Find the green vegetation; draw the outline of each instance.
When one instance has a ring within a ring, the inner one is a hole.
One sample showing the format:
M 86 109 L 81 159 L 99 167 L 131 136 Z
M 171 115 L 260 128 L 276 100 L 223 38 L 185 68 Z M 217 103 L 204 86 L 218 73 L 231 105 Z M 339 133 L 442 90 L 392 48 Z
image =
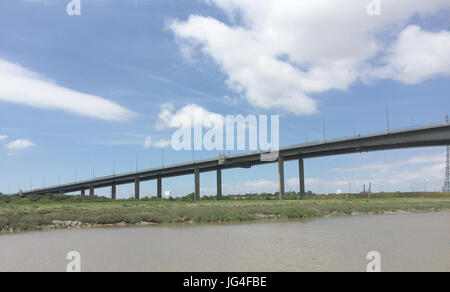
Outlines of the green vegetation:
M 68 228 L 93 227 L 105 225 L 156 224 L 242 222 L 264 220 L 306 219 L 316 217 L 363 214 L 379 214 L 402 211 L 413 212 L 421 212 L 450 210 L 450 194 L 438 193 L 416 193 L 404 194 L 397 193 L 393 194 L 372 194 L 370 200 L 363 195 L 356 195 L 348 196 L 345 200 L 345 195 L 309 196 L 306 201 L 293 200 L 277 201 L 275 195 L 246 195 L 244 200 L 242 196 L 232 197 L 222 201 L 217 201 L 206 198 L 199 202 L 188 201 L 189 196 L 183 198 L 162 200 L 150 199 L 113 201 L 105 198 L 58 195 L 51 195 L 22 198 L 0 195 L 0 229 L 1 233 Z

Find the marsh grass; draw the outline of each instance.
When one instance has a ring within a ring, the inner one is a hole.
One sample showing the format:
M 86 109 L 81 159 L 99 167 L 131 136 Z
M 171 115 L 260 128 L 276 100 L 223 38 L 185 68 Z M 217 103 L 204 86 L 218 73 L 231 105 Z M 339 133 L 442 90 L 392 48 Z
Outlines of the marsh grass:
M 305 219 L 317 217 L 359 214 L 380 214 L 399 211 L 420 212 L 450 210 L 450 197 L 443 197 L 439 198 L 425 197 L 358 199 L 337 199 L 327 198 L 323 200 L 313 199 L 303 201 L 295 200 L 280 201 L 270 200 L 232 200 L 218 201 L 206 200 L 198 202 L 180 201 L 115 201 L 57 202 L 7 203 L 0 204 L 0 231 L 5 232 L 15 231 L 13 232 L 40 230 L 47 226 L 51 226 L 54 220 L 65 221 L 78 221 L 84 224 L 136 224 L 140 222 L 152 222 L 156 224 L 191 223 L 245 222 L 260 220 L 274 220 Z

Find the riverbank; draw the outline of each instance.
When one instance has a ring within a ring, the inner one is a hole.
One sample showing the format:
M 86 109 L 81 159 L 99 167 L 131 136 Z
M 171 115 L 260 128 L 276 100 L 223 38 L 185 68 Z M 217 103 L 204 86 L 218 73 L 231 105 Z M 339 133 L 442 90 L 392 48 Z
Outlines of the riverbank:
M 143 226 L 162 224 L 228 223 L 233 223 L 274 220 L 292 220 L 336 216 L 362 215 L 369 214 L 392 214 L 400 212 L 438 212 L 450 209 L 450 197 L 440 198 L 394 198 L 384 199 L 318 200 L 264 201 L 260 200 L 248 201 L 203 201 L 199 202 L 163 201 L 131 201 L 43 203 L 19 204 L 0 204 L 0 233 L 5 234 L 35 231 L 108 227 Z

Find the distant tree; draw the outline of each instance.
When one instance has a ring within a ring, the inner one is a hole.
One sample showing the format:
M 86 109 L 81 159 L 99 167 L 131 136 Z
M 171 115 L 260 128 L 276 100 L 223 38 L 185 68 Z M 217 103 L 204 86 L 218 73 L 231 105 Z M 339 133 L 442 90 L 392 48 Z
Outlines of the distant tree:
M 186 201 L 190 201 L 194 200 L 194 193 L 191 193 L 181 198 L 181 200 Z

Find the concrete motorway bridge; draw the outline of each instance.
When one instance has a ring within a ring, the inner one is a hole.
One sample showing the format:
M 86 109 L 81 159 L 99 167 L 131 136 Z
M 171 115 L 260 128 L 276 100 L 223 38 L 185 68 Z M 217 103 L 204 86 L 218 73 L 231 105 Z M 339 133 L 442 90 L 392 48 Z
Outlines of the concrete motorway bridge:
M 280 149 L 278 155 L 261 152 L 256 152 L 223 157 L 176 165 L 111 176 L 97 178 L 86 181 L 81 181 L 57 186 L 21 192 L 21 196 L 36 195 L 42 195 L 52 193 L 64 194 L 65 193 L 80 192 L 82 196 L 86 196 L 86 190 L 89 190 L 89 195 L 94 196 L 95 188 L 111 187 L 112 199 L 116 199 L 116 185 L 135 183 L 135 198 L 140 199 L 140 181 L 157 180 L 157 197 L 162 199 L 162 180 L 166 178 L 194 174 L 195 184 L 195 200 L 200 200 L 200 173 L 216 171 L 217 175 L 217 197 L 220 201 L 222 194 L 222 180 L 221 171 L 225 169 L 240 168 L 249 168 L 253 166 L 271 163 L 278 163 L 280 200 L 284 198 L 285 187 L 284 178 L 284 161 L 299 160 L 299 187 L 300 193 L 304 198 L 305 190 L 304 159 L 318 157 L 345 154 L 418 147 L 443 146 L 450 145 L 450 122 L 445 124 L 395 131 L 378 134 L 359 136 L 346 139 L 340 139 L 315 143 L 300 144 Z

